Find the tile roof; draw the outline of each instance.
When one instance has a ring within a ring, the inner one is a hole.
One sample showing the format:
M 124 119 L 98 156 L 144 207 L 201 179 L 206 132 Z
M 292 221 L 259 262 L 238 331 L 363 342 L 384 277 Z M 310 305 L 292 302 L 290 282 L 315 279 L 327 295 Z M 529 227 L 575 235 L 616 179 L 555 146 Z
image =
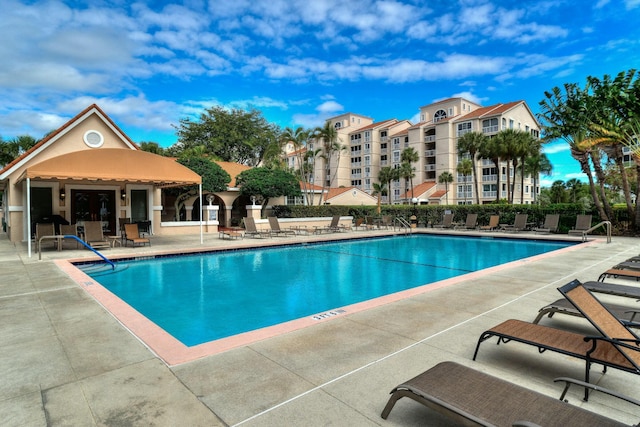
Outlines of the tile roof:
M 227 187 L 233 188 L 236 187 L 236 177 L 242 172 L 246 170 L 251 169 L 251 167 L 237 163 L 233 162 L 229 162 L 213 160 L 218 165 L 224 170 L 231 176 L 231 180 Z
M 414 197 L 418 197 L 422 195 L 428 191 L 435 186 L 436 186 L 436 182 L 424 182 L 413 187 L 413 195 Z M 410 190 L 409 191 L 402 194 L 400 198 L 402 199 L 406 199 L 410 197 L 412 193 L 410 188 Z

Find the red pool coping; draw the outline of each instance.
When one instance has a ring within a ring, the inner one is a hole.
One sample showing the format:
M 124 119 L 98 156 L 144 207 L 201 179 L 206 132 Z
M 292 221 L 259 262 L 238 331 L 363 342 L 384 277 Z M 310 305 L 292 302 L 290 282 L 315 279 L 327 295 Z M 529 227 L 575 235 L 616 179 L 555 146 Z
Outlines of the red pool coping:
M 185 363 L 247 345 L 269 338 L 315 325 L 320 323 L 415 296 L 516 266 L 541 260 L 565 252 L 573 251 L 598 242 L 596 239 L 588 242 L 569 246 L 565 248 L 473 272 L 365 301 L 275 325 L 189 347 L 179 341 L 101 285 L 75 266 L 73 262 L 87 261 L 86 259 L 68 260 L 55 260 L 55 264 L 91 296 L 152 351 L 168 365 L 173 366 Z M 190 251 L 183 251 L 155 253 L 152 256 L 188 253 Z M 257 249 L 263 246 L 253 247 Z

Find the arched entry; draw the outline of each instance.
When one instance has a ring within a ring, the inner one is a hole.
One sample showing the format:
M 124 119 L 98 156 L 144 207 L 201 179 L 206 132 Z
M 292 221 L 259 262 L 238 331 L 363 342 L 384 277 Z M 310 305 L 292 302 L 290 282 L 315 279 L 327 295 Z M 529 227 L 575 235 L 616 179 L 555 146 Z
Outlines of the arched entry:
M 226 224 L 226 217 L 227 215 L 224 201 L 219 197 L 211 192 L 207 194 L 202 194 L 205 200 L 205 204 L 209 204 L 208 199 L 209 196 L 212 196 L 211 204 L 219 206 L 218 214 L 218 218 L 219 224 L 223 225 Z M 199 197 L 197 197 L 193 203 L 192 220 L 199 222 L 202 210 Z
M 232 206 L 231 221 L 231 225 L 236 226 L 241 224 L 242 220 L 247 214 L 246 206 L 251 204 L 251 201 L 249 197 L 245 195 L 241 195 L 235 199 Z

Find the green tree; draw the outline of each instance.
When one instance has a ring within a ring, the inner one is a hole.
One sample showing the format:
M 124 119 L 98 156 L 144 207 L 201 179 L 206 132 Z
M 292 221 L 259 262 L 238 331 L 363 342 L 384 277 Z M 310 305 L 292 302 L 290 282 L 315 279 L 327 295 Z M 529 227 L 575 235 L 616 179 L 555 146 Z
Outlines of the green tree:
M 193 121 L 189 118 L 181 119 L 177 128 L 178 143 L 170 149 L 173 155 L 179 155 L 186 149 L 196 146 L 203 146 L 208 154 L 224 161 L 234 162 L 250 166 L 255 166 L 261 163 L 265 153 L 272 144 L 277 144 L 280 133 L 279 127 L 266 121 L 258 110 L 247 111 L 236 109 L 227 109 L 217 105 L 204 111 L 197 120 Z
M 445 185 L 445 193 L 446 203 L 448 206 L 448 200 L 449 184 L 453 182 L 454 178 L 452 174 L 448 171 L 445 171 L 440 174 L 438 178 L 438 182 Z
M 181 164 L 187 167 L 202 177 L 202 187 L 203 191 L 214 193 L 217 192 L 226 191 L 231 178 L 227 172 L 222 169 L 219 165 L 208 159 L 198 155 L 190 155 L 188 154 L 176 160 Z M 174 204 L 176 215 L 176 220 L 179 220 L 179 214 L 185 203 L 189 198 L 198 195 L 198 188 L 194 186 L 184 188 L 176 189 L 176 199 Z
M 419 156 L 413 147 L 407 147 L 402 151 L 401 156 L 400 174 L 404 179 L 410 183 L 411 195 L 411 199 L 415 198 L 414 197 L 413 190 L 413 177 L 415 177 L 415 169 L 412 164 L 419 160 Z
M 389 166 L 385 166 L 380 169 L 378 178 L 379 182 L 386 184 L 388 197 L 388 204 L 391 205 L 392 203 L 392 187 L 391 185 L 394 180 L 398 179 L 399 175 L 398 173 L 398 169 L 395 169 Z
M 256 196 L 261 202 L 261 215 L 264 216 L 264 211 L 270 198 L 285 196 L 301 196 L 300 184 L 296 176 L 287 171 L 279 169 L 271 169 L 264 167 L 257 167 L 241 172 L 236 178 L 236 183 L 240 188 L 240 194 L 247 196 Z
M 387 194 L 387 191 L 386 184 L 382 183 L 375 183 L 374 181 L 373 186 L 373 190 L 372 194 L 373 196 L 377 196 L 377 210 L 378 216 L 381 212 L 381 197 L 386 194 Z
M 518 163 L 518 159 L 522 156 L 523 151 L 527 149 L 528 143 L 530 140 L 530 133 L 521 130 L 511 129 L 505 129 L 498 132 L 495 137 L 500 147 L 501 159 L 507 163 L 507 201 L 510 203 L 514 203 L 514 196 L 515 184 L 511 185 L 511 170 L 516 171 Z
M 493 163 L 495 168 L 496 174 L 496 203 L 500 203 L 500 196 L 501 192 L 500 188 L 501 168 L 501 156 L 502 152 L 499 138 L 492 137 L 487 139 L 484 144 L 481 145 L 479 152 L 480 158 L 490 159 Z
M 313 133 L 316 141 L 321 142 L 321 150 L 318 156 L 324 163 L 322 166 L 323 175 L 322 184 L 322 193 L 323 195 L 328 181 L 330 187 L 337 173 L 337 167 L 333 172 L 333 176 L 327 176 L 327 173 L 331 173 L 331 162 L 334 157 L 336 158 L 336 162 L 338 163 L 342 152 L 346 151 L 347 147 L 341 144 L 336 129 L 332 126 L 330 121 L 327 121 L 323 127 L 316 128 Z M 318 200 L 320 205 L 322 198 Z
M 567 196 L 566 187 L 565 183 L 561 180 L 556 180 L 552 185 L 550 189 L 550 194 L 551 202 L 556 204 L 561 203 L 567 203 Z
M 549 176 L 553 170 L 552 165 L 545 153 L 539 151 L 537 154 L 530 156 L 526 159 L 524 164 L 525 172 L 530 174 L 533 178 L 534 203 L 538 202 L 537 198 L 538 178 L 541 173 Z
M 480 193 L 478 187 L 478 181 L 476 171 L 477 171 L 476 164 L 477 155 L 483 146 L 487 144 L 488 138 L 487 136 L 480 132 L 468 132 L 458 138 L 457 145 L 458 154 L 462 156 L 463 155 L 468 154 L 472 163 L 472 172 L 474 184 L 474 190 L 476 197 L 476 203 L 480 205 Z
M 312 181 L 314 169 L 313 162 L 321 149 L 309 150 L 308 145 L 309 139 L 311 135 L 311 131 L 302 127 L 298 127 L 295 129 L 288 127 L 284 129 L 281 135 L 282 144 L 292 143 L 297 164 L 294 168 L 293 172 L 302 184 L 304 192 L 303 195 L 304 205 L 313 205 Z
M 5 142 L 0 136 L 0 165 L 4 166 L 8 164 L 38 143 L 39 141 L 29 135 L 22 135 L 11 139 Z
M 156 142 L 145 142 L 143 141 L 138 144 L 141 150 L 144 151 L 163 156 L 166 155 L 165 152 L 166 150 L 162 147 Z
M 457 164 L 456 170 L 459 174 L 463 176 L 463 185 L 464 201 L 465 205 L 467 201 L 467 177 L 472 174 L 472 163 L 470 159 L 464 158 Z

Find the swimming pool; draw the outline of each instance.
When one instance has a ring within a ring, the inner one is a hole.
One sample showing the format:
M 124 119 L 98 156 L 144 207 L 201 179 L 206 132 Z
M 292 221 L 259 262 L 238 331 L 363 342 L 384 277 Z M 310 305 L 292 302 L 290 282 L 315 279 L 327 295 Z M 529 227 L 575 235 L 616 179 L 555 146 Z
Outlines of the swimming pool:
M 524 258 L 571 246 L 571 242 L 448 236 L 413 235 L 294 245 L 271 248 L 226 251 L 120 262 L 115 272 L 97 272 L 92 265 L 80 267 L 93 279 L 185 345 L 192 346 L 308 316 L 321 317 L 342 307 Z

